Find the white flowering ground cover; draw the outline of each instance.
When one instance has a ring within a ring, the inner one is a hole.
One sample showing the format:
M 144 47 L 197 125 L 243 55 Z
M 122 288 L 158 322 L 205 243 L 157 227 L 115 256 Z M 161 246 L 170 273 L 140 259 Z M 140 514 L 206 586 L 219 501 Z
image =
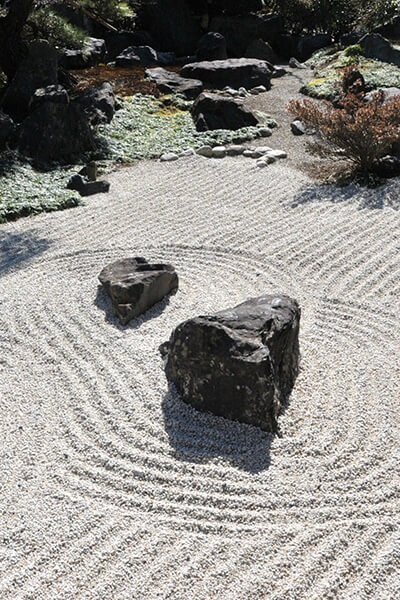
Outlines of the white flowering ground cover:
M 157 158 L 164 152 L 179 152 L 189 148 L 197 148 L 205 144 L 215 145 L 254 139 L 259 135 L 258 127 L 249 127 L 237 131 L 219 130 L 201 133 L 197 132 L 189 111 L 190 103 L 181 102 L 171 106 L 166 106 L 152 96 L 137 94 L 122 100 L 122 108 L 118 111 L 110 124 L 98 127 L 96 133 L 99 148 L 94 158 L 100 160 L 103 172 L 109 171 L 118 163 L 130 164 L 137 160 L 148 158 Z M 80 169 L 89 157 L 82 157 L 81 164 L 67 167 L 55 167 L 47 171 L 38 171 L 28 163 L 9 153 L 3 153 L 0 157 L 0 222 L 4 222 L 18 217 L 45 211 L 53 211 L 78 205 L 82 200 L 77 192 L 67 190 L 66 185 L 72 174 Z M 272 127 L 277 123 L 266 117 L 266 124 Z

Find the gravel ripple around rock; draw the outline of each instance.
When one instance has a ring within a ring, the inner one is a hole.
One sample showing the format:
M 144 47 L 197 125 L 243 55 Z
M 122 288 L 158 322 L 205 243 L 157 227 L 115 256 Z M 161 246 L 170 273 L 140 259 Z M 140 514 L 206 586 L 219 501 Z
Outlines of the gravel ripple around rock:
M 399 186 L 394 180 L 378 190 L 320 188 L 283 160 L 257 171 L 251 161 L 239 156 L 225 161 L 187 157 L 173 163 L 145 162 L 110 175 L 111 194 L 92 197 L 85 207 L 0 225 L 0 400 L 2 471 L 0 506 L 1 599 L 104 600 L 148 599 L 245 600 L 397 600 L 399 596 L 400 320 L 400 213 L 388 205 L 398 206 Z M 250 297 L 278 291 L 295 297 L 302 307 L 301 371 L 280 423 L 282 437 L 271 436 L 253 427 L 194 411 L 168 389 L 157 347 L 183 319 L 229 307 Z M 174 264 L 180 276 L 180 292 L 127 326 L 120 326 L 96 280 L 103 265 L 129 254 Z

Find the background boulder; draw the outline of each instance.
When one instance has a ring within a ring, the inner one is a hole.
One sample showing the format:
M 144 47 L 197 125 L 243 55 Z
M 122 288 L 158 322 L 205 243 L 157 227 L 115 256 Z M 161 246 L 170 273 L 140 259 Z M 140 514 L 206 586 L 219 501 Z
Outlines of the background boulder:
M 229 59 L 222 61 L 205 61 L 189 64 L 184 66 L 181 72 L 182 77 L 194 78 L 203 82 L 205 86 L 211 89 L 222 89 L 227 86 L 236 89 L 242 87 L 249 89 L 262 85 L 269 89 L 273 67 L 268 65 L 265 61 L 241 58 L 242 59 Z

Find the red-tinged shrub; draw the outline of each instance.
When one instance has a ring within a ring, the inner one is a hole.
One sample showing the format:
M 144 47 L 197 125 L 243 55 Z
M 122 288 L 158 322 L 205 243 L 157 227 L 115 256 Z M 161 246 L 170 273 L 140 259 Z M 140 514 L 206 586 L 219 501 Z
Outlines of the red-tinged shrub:
M 309 128 L 315 130 L 318 141 L 312 147 L 322 156 L 327 156 L 345 158 L 350 159 L 363 174 L 372 171 L 375 161 L 391 152 L 392 145 L 400 139 L 400 97 L 383 103 L 383 94 L 378 91 L 368 103 L 364 99 L 364 93 L 355 93 L 350 89 L 334 104 L 328 101 L 294 100 L 289 102 L 288 109 Z

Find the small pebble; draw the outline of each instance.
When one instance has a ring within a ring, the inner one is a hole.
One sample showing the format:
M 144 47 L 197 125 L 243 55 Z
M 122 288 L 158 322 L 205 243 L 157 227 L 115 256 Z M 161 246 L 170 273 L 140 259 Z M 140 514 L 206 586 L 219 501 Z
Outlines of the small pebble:
M 213 148 L 212 153 L 213 158 L 224 158 L 227 154 L 227 150 L 225 146 L 218 146 Z
M 180 153 L 180 156 L 190 156 L 195 154 L 195 152 L 193 148 L 190 148 L 185 150 Z
M 160 161 L 163 162 L 170 162 L 175 161 L 179 159 L 179 157 L 177 154 L 170 152 L 172 153 L 166 153 L 162 155 L 161 154 Z
M 259 129 L 259 133 L 261 137 L 270 137 L 272 134 L 272 132 L 270 128 L 266 127 L 260 127 Z
M 227 148 L 227 155 L 230 156 L 235 156 L 242 155 L 245 149 L 245 147 L 241 145 L 233 145 L 228 147 Z
M 267 152 L 268 156 L 272 156 L 273 158 L 282 159 L 287 157 L 287 153 L 285 151 L 281 150 L 274 149 Z
M 265 167 L 269 164 L 267 160 L 264 157 L 259 159 L 256 162 L 256 166 L 259 168 L 263 168 Z
M 205 145 L 196 150 L 196 152 L 197 154 L 209 158 L 213 156 L 213 151 L 212 147 L 208 145 Z
M 265 86 L 261 85 L 255 87 L 251 89 L 250 88 L 250 93 L 254 95 L 255 95 L 266 92 L 267 90 Z

